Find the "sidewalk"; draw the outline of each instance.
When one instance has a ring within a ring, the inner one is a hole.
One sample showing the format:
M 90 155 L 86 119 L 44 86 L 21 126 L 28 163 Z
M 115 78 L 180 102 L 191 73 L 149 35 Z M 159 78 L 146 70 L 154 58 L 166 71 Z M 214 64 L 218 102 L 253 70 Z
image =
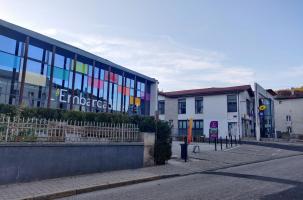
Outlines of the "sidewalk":
M 116 187 L 167 178 L 192 174 L 210 170 L 213 170 L 235 166 L 243 164 L 258 162 L 285 157 L 298 155 L 302 155 L 303 153 L 299 151 L 293 151 L 275 148 L 250 145 L 242 145 L 232 149 L 224 151 L 201 151 L 200 153 L 192 154 L 190 156 L 189 162 L 186 163 L 178 158 L 170 160 L 167 165 L 150 167 L 138 169 L 117 171 L 85 175 L 46 180 L 27 183 L 23 183 L 0 186 L 0 200 L 23 199 L 54 199 L 92 191 Z

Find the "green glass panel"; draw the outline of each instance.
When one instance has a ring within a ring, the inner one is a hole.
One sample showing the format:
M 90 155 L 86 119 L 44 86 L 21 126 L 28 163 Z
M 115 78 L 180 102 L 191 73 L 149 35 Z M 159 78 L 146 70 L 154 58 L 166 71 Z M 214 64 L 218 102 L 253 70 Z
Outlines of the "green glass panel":
M 54 71 L 53 78 L 64 80 L 68 81 L 69 79 L 69 71 L 58 67 L 54 67 Z M 50 76 L 50 66 L 48 66 L 48 76 Z
M 87 64 L 84 64 L 80 62 L 77 62 L 76 65 L 76 71 L 84 74 L 87 74 L 88 66 Z

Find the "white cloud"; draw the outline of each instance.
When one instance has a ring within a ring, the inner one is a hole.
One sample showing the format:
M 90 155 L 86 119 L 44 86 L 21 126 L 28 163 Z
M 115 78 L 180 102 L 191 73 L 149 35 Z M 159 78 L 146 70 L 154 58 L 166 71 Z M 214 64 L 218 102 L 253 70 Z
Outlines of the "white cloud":
M 154 37 L 143 40 L 139 40 L 130 38 L 116 37 L 100 34 L 95 34 L 75 33 L 63 30 L 58 30 L 51 28 L 43 29 L 31 26 L 32 29 L 44 34 L 95 54 L 121 65 L 149 76 L 156 78 L 160 83 L 159 88 L 166 91 L 219 86 L 227 86 L 245 84 L 253 84 L 255 75 L 254 71 L 250 68 L 242 66 L 229 66 L 224 63 L 226 56 L 220 53 L 185 47 L 177 43 L 171 38 L 167 36 Z

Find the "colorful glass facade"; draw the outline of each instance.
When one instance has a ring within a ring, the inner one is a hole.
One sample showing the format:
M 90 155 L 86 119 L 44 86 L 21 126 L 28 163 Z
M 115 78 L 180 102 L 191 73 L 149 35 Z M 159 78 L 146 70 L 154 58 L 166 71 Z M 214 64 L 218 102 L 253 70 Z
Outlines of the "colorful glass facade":
M 86 52 L 39 34 L 35 33 L 0 20 L 0 103 L 16 105 L 22 104 L 29 107 L 37 107 L 67 109 L 96 112 L 122 112 L 132 114 L 150 115 L 150 100 L 151 86 L 157 82 L 156 80 L 120 66 Z

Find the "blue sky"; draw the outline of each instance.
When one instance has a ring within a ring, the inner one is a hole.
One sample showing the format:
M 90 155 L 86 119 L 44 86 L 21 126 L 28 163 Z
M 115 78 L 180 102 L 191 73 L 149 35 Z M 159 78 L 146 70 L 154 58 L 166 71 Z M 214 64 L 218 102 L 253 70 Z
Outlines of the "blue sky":
M 287 0 L 250 0 L 231 0 L 227 1 L 211 0 L 186 0 L 155 0 L 151 1 L 143 0 L 87 0 L 83 1 L 65 0 L 40 1 L 36 0 L 19 1 L 15 0 L 0 0 L 0 18 L 19 25 L 39 32 L 79 47 L 124 66 L 158 79 L 160 83 L 159 88 L 166 91 L 207 87 L 230 86 L 258 82 L 266 88 L 280 89 L 303 85 L 303 1 Z

